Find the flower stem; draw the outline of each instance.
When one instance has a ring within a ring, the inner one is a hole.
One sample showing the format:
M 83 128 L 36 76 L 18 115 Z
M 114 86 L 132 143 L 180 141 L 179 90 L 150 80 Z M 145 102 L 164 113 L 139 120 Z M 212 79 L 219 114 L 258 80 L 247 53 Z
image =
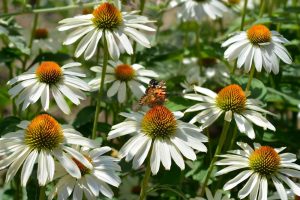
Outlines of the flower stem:
M 150 149 L 148 154 L 147 163 L 145 174 L 145 175 L 142 182 L 140 194 L 139 200 L 145 200 L 145 199 L 147 195 L 147 190 L 149 179 L 151 175 L 151 172 L 150 159 L 153 146 L 153 142 L 152 141 Z
M 240 28 L 240 31 L 243 31 L 245 22 L 245 18 L 247 9 L 248 0 L 245 0 L 244 3 L 243 9 L 242 12 L 242 16 Z
M 32 46 L 34 38 L 35 31 L 37 26 L 38 21 L 39 13 L 35 13 L 37 14 L 34 14 L 33 24 L 32 26 L 30 38 L 29 42 L 28 47 L 30 49 L 30 53 L 32 50 Z M 25 59 L 23 63 L 22 70 L 23 72 L 26 71 L 26 65 L 29 58 L 29 55 L 26 55 Z M 39 2 L 41 1 L 37 0 L 35 4 L 35 7 L 38 7 L 39 6 Z
M 251 83 L 253 79 L 255 71 L 255 67 L 253 66 L 252 65 L 249 77 L 245 91 L 246 92 L 248 92 L 250 89 Z
M 45 192 L 45 186 L 40 186 L 39 196 L 39 200 L 45 200 L 46 199 Z
M 248 0 L 245 0 L 244 3 L 243 9 L 242 11 L 242 15 L 240 27 L 240 31 L 243 31 L 244 27 L 246 14 L 247 8 Z M 233 68 L 231 72 L 231 74 L 234 74 L 237 67 L 237 61 L 236 61 Z
M 224 123 L 222 131 L 217 148 L 216 149 L 214 156 L 212 160 L 208 169 L 208 171 L 203 184 L 201 190 L 200 196 L 203 196 L 210 177 L 214 166 L 217 159 L 217 156 L 220 154 L 226 139 L 228 131 L 230 126 L 230 122 L 229 122 L 225 120 L 224 119 Z
M 3 12 L 6 13 L 8 12 L 8 5 L 7 0 L 3 0 Z
M 100 104 L 103 92 L 104 87 L 104 83 L 106 72 L 107 65 L 109 57 L 107 46 L 107 42 L 104 35 L 103 39 L 104 43 L 103 51 L 104 53 L 103 57 L 103 62 L 101 78 L 99 90 L 97 97 L 97 101 L 96 108 L 93 125 L 92 134 L 92 139 L 94 139 L 96 138 L 97 128 L 98 118 L 100 110 Z
M 261 18 L 263 16 L 265 8 L 266 0 L 261 0 L 261 2 L 259 14 L 259 18 Z

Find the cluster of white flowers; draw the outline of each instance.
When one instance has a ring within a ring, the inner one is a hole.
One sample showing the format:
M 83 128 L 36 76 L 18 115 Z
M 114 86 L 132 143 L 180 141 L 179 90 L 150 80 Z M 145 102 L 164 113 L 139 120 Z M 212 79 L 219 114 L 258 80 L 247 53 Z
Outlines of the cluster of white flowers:
M 108 140 L 127 135 L 132 136 L 119 151 L 118 158 L 103 155 L 112 149 L 108 147 L 102 147 L 96 142 L 83 136 L 70 126 L 62 125 L 48 114 L 40 114 L 30 121 L 23 121 L 18 125 L 19 130 L 6 134 L 0 138 L 0 156 L 4 157 L 0 162 L 0 170 L 7 169 L 6 182 L 10 181 L 21 168 L 21 185 L 25 187 L 37 162 L 37 177 L 39 185 L 43 186 L 57 178 L 57 183 L 48 198 L 67 199 L 73 195 L 73 199 L 95 199 L 100 193 L 109 198 L 114 196 L 109 184 L 117 188 L 122 181 L 119 177 L 121 169 L 118 163 L 119 159 L 132 160 L 132 169 L 142 168 L 144 163 L 149 166 L 153 175 L 159 172 L 161 164 L 167 170 L 171 170 L 172 160 L 181 170 L 185 170 L 185 159 L 196 160 L 198 152 L 206 152 L 207 148 L 203 143 L 208 142 L 208 137 L 201 132 L 212 125 L 222 116 L 224 120 L 230 123 L 234 121 L 239 131 L 246 134 L 250 139 L 255 139 L 256 134 L 252 124 L 275 132 L 275 128 L 266 118 L 265 114 L 274 115 L 261 107 L 262 103 L 255 99 L 247 98 L 249 94 L 236 84 L 227 85 L 217 93 L 201 86 L 206 81 L 199 76 L 199 68 L 191 70 L 187 75 L 187 81 L 181 84 L 184 88 L 184 98 L 199 102 L 186 110 L 185 113 L 200 111 L 188 123 L 181 121 L 184 113 L 178 111 L 173 112 L 164 105 L 164 101 L 155 102 L 157 84 L 150 85 L 148 89 L 143 85 L 150 83 L 152 78 L 157 78 L 159 74 L 138 64 L 127 64 L 119 60 L 121 54 L 126 53 L 130 55 L 134 54 L 132 40 L 145 47 L 150 48 L 150 42 L 141 31 L 154 32 L 154 28 L 146 24 L 153 23 L 147 17 L 139 15 L 139 11 L 121 12 L 120 0 L 115 3 L 103 2 L 89 14 L 64 19 L 59 22 L 58 31 L 72 30 L 62 44 L 69 45 L 79 42 L 75 51 L 75 57 L 83 56 L 86 60 L 91 59 L 101 46 L 106 46 L 111 59 L 104 74 L 102 66 L 94 66 L 90 69 L 98 75 L 87 83 L 83 78 L 87 77 L 79 68 L 82 63 L 72 62 L 61 66 L 55 62 L 49 61 L 41 62 L 22 74 L 11 79 L 8 83 L 12 87 L 8 92 L 18 105 L 22 104 L 23 111 L 40 99 L 43 110 L 49 111 L 52 96 L 58 106 L 66 115 L 71 113 L 67 100 L 78 106 L 87 96 L 86 92 L 98 90 L 102 81 L 108 85 L 106 95 L 110 97 L 117 95 L 118 102 L 125 103 L 129 91 L 138 99 L 145 95 L 152 95 L 146 112 L 119 113 L 126 118 L 123 122 L 113 125 L 108 135 Z M 281 199 L 287 200 L 284 184 L 288 186 L 294 194 L 300 196 L 300 187 L 288 177 L 300 177 L 300 166 L 295 164 L 296 156 L 290 153 L 281 153 L 285 148 L 274 148 L 254 143 L 254 148 L 245 143 L 237 142 L 238 146 L 243 150 L 232 150 L 224 155 L 219 155 L 222 159 L 216 162 L 218 166 L 229 165 L 216 173 L 218 176 L 237 170 L 242 170 L 239 174 L 224 185 L 223 190 L 230 190 L 246 180 L 245 184 L 238 193 L 239 198 L 245 198 L 267 200 L 269 182 L 273 183 Z M 249 72 L 254 67 L 260 73 L 263 67 L 268 73 L 278 74 L 280 60 L 288 64 L 292 63 L 292 59 L 283 44 L 289 42 L 276 31 L 270 31 L 265 25 L 254 25 L 247 30 L 237 33 L 223 43 L 221 47 L 228 47 L 223 56 L 229 61 L 237 61 L 237 67 Z M 195 20 L 199 22 L 207 17 L 214 20 L 223 16 L 229 9 L 221 0 L 180 0 L 170 4 L 179 7 L 178 15 L 184 21 Z M 218 190 L 215 196 L 206 188 L 207 199 L 230 199 L 229 195 L 222 196 L 222 191 Z M 224 78 L 229 76 L 225 70 L 220 76 Z M 150 94 L 150 88 L 155 91 Z

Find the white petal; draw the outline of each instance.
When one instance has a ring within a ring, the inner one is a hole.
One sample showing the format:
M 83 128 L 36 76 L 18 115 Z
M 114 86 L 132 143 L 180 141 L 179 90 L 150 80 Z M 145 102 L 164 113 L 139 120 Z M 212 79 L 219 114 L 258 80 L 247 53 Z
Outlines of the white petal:
M 58 150 L 53 150 L 53 154 L 64 168 L 70 175 L 78 179 L 81 178 L 81 173 L 75 162 L 64 153 L 62 151 Z
M 165 141 L 161 140 L 157 140 L 159 148 L 160 155 L 161 161 L 166 170 L 170 170 L 171 164 L 171 158 L 170 151 L 168 145 Z
M 60 91 L 59 91 L 55 85 L 52 85 L 51 88 L 52 94 L 59 108 L 66 114 L 70 114 L 70 109 L 65 100 L 63 96 Z
M 109 30 L 105 30 L 105 37 L 107 44 L 108 50 L 110 55 L 113 60 L 118 60 L 120 55 L 119 48 L 115 40 L 113 35 Z
M 276 188 L 277 192 L 281 199 L 282 200 L 288 200 L 287 194 L 283 185 L 275 176 L 271 176 L 271 177 Z
M 154 140 L 150 159 L 151 166 L 151 170 L 154 175 L 156 175 L 159 170 L 160 164 L 160 155 L 159 148 L 158 144 L 156 140 Z
M 126 98 L 126 84 L 125 82 L 121 82 L 120 86 L 118 90 L 118 101 L 121 103 L 125 102 Z
M 246 170 L 239 173 L 239 174 L 225 184 L 223 188 L 225 190 L 229 190 L 233 188 L 253 174 L 254 173 L 250 170 Z
M 33 150 L 28 156 L 25 161 L 22 168 L 21 177 L 21 186 L 24 187 L 25 187 L 29 178 L 31 174 L 36 160 L 38 155 L 38 151 L 37 150 Z
M 118 91 L 121 83 L 119 80 L 116 80 L 108 90 L 107 92 L 107 96 L 110 97 L 114 96 Z

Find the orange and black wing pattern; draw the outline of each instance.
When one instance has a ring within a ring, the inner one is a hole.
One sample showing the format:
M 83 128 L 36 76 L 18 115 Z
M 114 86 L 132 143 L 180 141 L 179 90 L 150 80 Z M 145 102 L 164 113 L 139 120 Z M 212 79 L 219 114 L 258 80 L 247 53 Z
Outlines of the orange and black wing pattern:
M 148 87 L 145 92 L 145 95 L 142 96 L 139 102 L 140 105 L 145 106 L 153 107 L 157 105 L 163 105 L 166 100 L 166 86 L 164 81 L 162 81 L 158 82 L 157 80 L 153 79 L 149 82 L 149 83 Z

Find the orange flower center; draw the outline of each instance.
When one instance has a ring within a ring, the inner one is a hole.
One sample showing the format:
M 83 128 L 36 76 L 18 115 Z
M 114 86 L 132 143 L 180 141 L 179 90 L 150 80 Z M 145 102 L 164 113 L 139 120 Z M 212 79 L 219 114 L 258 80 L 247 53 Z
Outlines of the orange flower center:
M 133 79 L 135 75 L 135 71 L 130 65 L 126 64 L 119 64 L 121 65 L 116 66 L 115 70 L 115 74 L 116 78 L 117 79 L 121 81 L 129 81 Z
M 251 43 L 256 44 L 262 43 L 266 43 L 271 41 L 271 33 L 269 29 L 266 26 L 262 25 L 253 25 L 247 32 L 247 36 Z
M 46 61 L 48 62 L 42 62 L 38 68 L 37 66 L 36 72 L 37 78 L 38 76 L 39 81 L 51 85 L 49 84 L 54 84 L 58 82 L 61 78 L 63 74 L 63 73 L 60 67 L 57 63 L 50 61 Z
M 244 92 L 240 86 L 235 84 L 231 85 L 230 85 L 222 89 L 218 94 L 216 99 L 216 103 L 219 108 L 225 111 L 230 111 L 238 113 L 242 112 L 245 108 L 246 100 L 246 96 Z
M 114 4 L 108 3 L 107 2 L 102 4 L 95 9 L 92 14 L 93 14 L 94 18 L 92 19 L 95 26 L 100 29 L 112 29 L 116 28 L 122 24 L 123 20 L 122 14 L 121 13 L 118 8 L 113 5 Z
M 83 8 L 81 13 L 84 14 L 82 15 L 92 14 L 94 10 L 91 8 Z
M 82 176 L 83 176 L 90 173 L 91 171 L 91 169 L 90 169 L 85 166 L 79 161 L 74 158 L 72 158 L 72 159 L 76 164 L 80 170 Z M 84 156 L 91 164 L 92 162 L 92 160 L 89 156 L 85 155 Z
M 48 30 L 44 28 L 39 28 L 35 30 L 34 34 L 34 38 L 37 39 L 44 39 L 48 38 Z
M 147 112 L 142 120 L 141 124 L 141 128 L 143 132 L 144 133 L 150 137 L 154 139 L 155 138 L 168 138 L 176 133 L 177 123 L 175 117 L 171 111 L 165 107 L 160 105 L 152 108 Z
M 57 147 L 58 147 L 59 144 L 63 142 L 64 137 L 62 129 L 60 125 L 54 118 L 47 114 L 42 114 L 35 117 L 28 126 L 25 132 L 25 143 L 33 149 L 37 149 L 39 150 L 43 149 L 47 150 L 51 150 Z
M 256 172 L 263 176 L 267 176 L 273 174 L 279 167 L 281 159 L 277 152 L 274 149 L 274 148 L 267 146 L 262 146 L 258 149 L 257 149 L 250 155 L 249 160 L 250 168 Z

